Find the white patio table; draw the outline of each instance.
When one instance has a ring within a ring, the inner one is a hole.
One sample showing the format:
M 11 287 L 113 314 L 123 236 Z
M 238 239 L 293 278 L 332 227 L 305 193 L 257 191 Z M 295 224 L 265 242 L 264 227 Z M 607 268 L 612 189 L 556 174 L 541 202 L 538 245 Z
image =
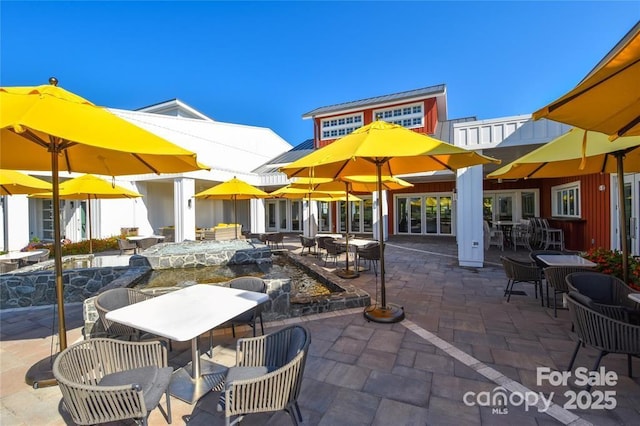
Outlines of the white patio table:
M 44 250 L 35 250 L 31 251 L 11 251 L 0 256 L 0 262 L 9 262 L 18 261 L 18 265 L 23 265 L 26 260 L 31 257 L 35 257 L 40 255 L 44 253 Z
M 628 296 L 628 298 L 635 302 L 640 304 L 640 293 L 629 293 Z
M 270 299 L 267 294 L 235 289 L 213 285 L 198 284 L 112 311 L 106 314 L 107 319 L 176 341 L 184 341 L 191 340 L 192 361 L 186 366 L 175 371 L 170 386 L 170 393 L 181 400 L 192 404 L 222 381 L 226 372 L 226 367 L 206 360 L 201 360 L 198 339 L 200 335 Z
M 593 267 L 597 266 L 597 264 L 577 255 L 538 255 L 538 258 L 548 266 L 572 266 Z

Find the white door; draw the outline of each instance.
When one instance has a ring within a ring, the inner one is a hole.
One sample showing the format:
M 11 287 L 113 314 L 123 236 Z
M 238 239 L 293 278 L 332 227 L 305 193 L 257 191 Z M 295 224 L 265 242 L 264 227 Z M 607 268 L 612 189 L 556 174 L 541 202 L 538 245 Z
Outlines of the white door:
M 624 191 L 624 200 L 625 218 L 627 225 L 628 235 L 627 242 L 630 254 L 636 256 L 640 255 L 640 174 L 634 174 L 625 176 Z

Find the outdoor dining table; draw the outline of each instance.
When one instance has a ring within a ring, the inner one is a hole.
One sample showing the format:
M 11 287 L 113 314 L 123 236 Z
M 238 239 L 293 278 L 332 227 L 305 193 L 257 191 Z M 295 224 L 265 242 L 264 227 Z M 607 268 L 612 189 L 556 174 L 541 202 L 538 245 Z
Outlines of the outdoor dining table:
M 151 238 L 156 238 L 157 242 L 161 242 L 165 240 L 165 236 L 159 235 L 150 235 L 148 236 L 127 236 L 126 238 L 127 240 L 135 243 L 137 247 L 136 252 L 141 248 L 140 243 L 143 240 Z
M 597 264 L 577 255 L 538 255 L 537 257 L 548 266 L 571 266 L 592 267 L 596 267 Z
M 183 289 L 168 293 L 137 303 L 111 311 L 106 314 L 107 319 L 176 341 L 191 341 L 191 351 L 192 359 L 190 363 L 174 372 L 169 389 L 172 395 L 186 402 L 192 404 L 223 381 L 227 368 L 221 365 L 205 360 L 201 360 L 198 337 L 202 334 L 270 299 L 267 294 L 235 289 L 215 285 L 197 284 Z
M 6 253 L 0 256 L 0 262 L 12 262 L 17 261 L 20 265 L 27 259 L 31 257 L 35 257 L 43 254 L 46 250 L 33 250 L 31 251 L 14 251 Z
M 354 273 L 359 274 L 365 268 L 360 268 L 357 263 L 358 253 L 358 249 L 366 246 L 376 241 L 372 240 L 355 238 L 350 238 L 348 241 L 348 246 L 354 253 Z M 334 240 L 337 245 L 347 246 L 347 240 L 343 238 Z M 352 277 L 354 278 L 358 275 Z M 348 277 L 351 278 L 351 276 Z
M 628 298 L 637 303 L 640 304 L 640 293 L 629 293 L 628 296 Z

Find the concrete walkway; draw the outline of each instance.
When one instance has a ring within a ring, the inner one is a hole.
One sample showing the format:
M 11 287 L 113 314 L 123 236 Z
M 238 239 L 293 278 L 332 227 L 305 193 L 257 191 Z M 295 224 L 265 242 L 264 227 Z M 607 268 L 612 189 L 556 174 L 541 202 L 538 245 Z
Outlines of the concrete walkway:
M 590 408 L 564 409 L 572 394 L 583 390 L 571 378 L 567 386 L 551 386 L 548 381 L 537 384 L 537 366 L 562 371 L 569 363 L 575 342 L 566 310 L 560 310 L 557 318 L 533 296 L 532 286 L 519 285 L 528 294 L 513 296 L 508 304 L 503 296 L 506 278 L 499 262 L 500 251 L 488 251 L 485 269 L 457 267 L 455 243 L 450 239 L 397 238 L 390 241 L 385 252 L 387 274 L 386 301 L 405 307 L 406 320 L 395 324 L 368 323 L 359 309 L 311 316 L 266 324 L 266 333 L 292 323 L 302 323 L 311 330 L 312 341 L 305 371 L 300 403 L 305 425 L 459 425 L 636 424 L 640 418 L 640 362 L 634 358 L 635 379 L 627 377 L 626 356 L 607 355 L 601 364 L 606 370 L 616 372 L 618 380 L 615 386 L 594 387 L 594 391 L 613 391 L 616 407 L 610 410 Z M 0 396 L 2 425 L 62 425 L 71 423 L 63 408 L 59 388 L 53 387 L 35 390 L 24 384 L 24 374 L 28 368 L 51 352 L 52 308 L 0 312 Z M 216 412 L 218 392 L 211 392 L 192 406 L 172 397 L 173 424 L 205 425 L 224 424 L 224 416 Z M 216 332 L 216 361 L 231 365 L 234 341 L 226 331 Z M 287 413 L 248 415 L 242 425 L 272 425 L 291 424 Z M 70 343 L 80 338 L 81 305 L 67 305 L 67 326 Z M 379 298 L 378 281 L 372 272 L 366 272 L 348 283 L 369 291 L 373 299 Z M 553 393 L 553 404 L 547 409 L 524 405 L 518 396 Z M 502 391 L 509 397 L 506 406 L 478 406 L 477 394 L 494 396 Z M 175 344 L 170 363 L 177 368 L 190 360 L 188 344 Z M 597 353 L 592 348 L 582 348 L 575 366 L 592 367 Z M 293 252 L 300 252 L 299 238 L 286 238 L 284 247 Z M 150 417 L 150 425 L 166 425 L 160 411 L 155 410 Z M 527 252 L 520 250 L 504 254 L 526 258 Z M 311 256 L 304 256 L 303 261 L 324 263 Z M 584 404 L 589 395 L 583 394 L 580 404 Z

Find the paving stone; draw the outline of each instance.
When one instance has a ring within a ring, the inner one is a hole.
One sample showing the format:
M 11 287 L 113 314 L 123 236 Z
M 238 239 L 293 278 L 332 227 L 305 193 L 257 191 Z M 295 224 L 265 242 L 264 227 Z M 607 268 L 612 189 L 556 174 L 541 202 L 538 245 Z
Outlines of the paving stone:
M 423 406 L 427 403 L 430 391 L 430 383 L 428 382 L 377 371 L 372 371 L 364 386 L 364 391 L 378 396 L 419 406 Z
M 380 351 L 367 348 L 357 361 L 358 365 L 369 369 L 387 372 L 391 372 L 396 360 L 396 355 L 392 353 Z
M 328 426 L 343 425 L 347 426 L 356 425 L 369 425 L 372 423 L 380 403 L 380 398 L 361 392 L 350 392 L 343 390 L 338 390 L 334 403 L 327 411 L 319 423 L 320 426 Z
M 369 369 L 358 366 L 341 363 L 336 363 L 336 364 L 328 375 L 325 381 L 328 383 L 347 388 L 357 390 L 361 390 L 370 373 Z
M 376 413 L 372 426 L 404 425 L 405 426 L 422 426 L 427 424 L 428 418 L 428 409 L 392 400 L 383 398 Z
M 456 426 L 465 425 L 480 425 L 481 423 L 479 408 L 466 406 L 461 402 L 453 401 L 449 399 L 431 395 L 428 408 L 428 425 Z

